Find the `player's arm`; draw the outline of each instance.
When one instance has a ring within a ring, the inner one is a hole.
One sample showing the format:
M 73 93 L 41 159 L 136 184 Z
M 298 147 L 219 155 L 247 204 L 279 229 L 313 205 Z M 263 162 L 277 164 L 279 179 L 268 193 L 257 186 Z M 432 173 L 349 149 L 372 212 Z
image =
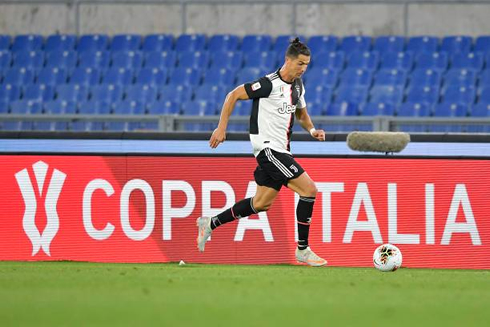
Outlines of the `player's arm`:
M 305 107 L 296 109 L 295 114 L 297 120 L 303 128 L 311 134 L 311 136 L 320 141 L 325 141 L 325 134 L 324 130 L 320 129 L 319 130 L 315 129 L 314 125 L 307 111 L 306 105 Z

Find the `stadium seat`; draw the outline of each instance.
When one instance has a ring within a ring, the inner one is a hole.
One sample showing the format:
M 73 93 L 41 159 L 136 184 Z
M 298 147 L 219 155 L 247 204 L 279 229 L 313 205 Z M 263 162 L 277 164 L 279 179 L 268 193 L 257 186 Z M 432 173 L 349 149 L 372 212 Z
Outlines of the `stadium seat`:
M 401 117 L 426 117 L 430 116 L 432 107 L 431 105 L 427 103 L 409 102 L 405 102 L 398 107 L 397 115 Z
M 199 86 L 195 89 L 194 96 L 194 100 L 208 100 L 215 103 L 220 104 L 222 104 L 224 100 L 226 95 L 226 91 L 224 87 L 220 86 L 212 85 L 208 84 L 204 84 L 204 85 Z
M 113 36 L 110 48 L 112 52 L 127 51 L 139 51 L 140 47 L 141 47 L 142 39 L 141 35 L 131 34 L 119 34 Z
M 97 69 L 86 67 L 80 67 L 75 69 L 74 69 L 70 77 L 69 78 L 69 84 L 87 85 L 91 85 L 98 84 L 100 80 L 101 74 L 101 72 Z
M 370 51 L 371 49 L 371 41 L 372 43 L 371 37 L 363 36 L 347 36 L 342 39 L 340 46 L 340 50 L 345 52 L 348 56 L 349 53 L 356 52 L 361 52 Z
M 20 131 L 21 129 L 21 123 L 18 121 L 2 121 L 4 122 L 0 122 L 0 130 L 7 131 Z
M 178 103 L 182 103 L 182 102 L 191 100 L 193 93 L 193 89 L 185 85 L 173 84 L 167 84 L 169 85 L 162 86 L 159 91 L 160 99 L 166 101 L 174 101 Z
M 78 110 L 81 115 L 94 115 L 92 114 L 106 115 L 111 114 L 112 110 L 111 105 L 109 102 L 102 102 L 91 100 L 90 101 L 86 101 L 80 102 Z
M 5 70 L 4 73 L 4 78 L 2 83 L 4 84 L 21 85 L 33 83 L 34 79 L 34 73 L 32 70 L 22 67 L 21 68 L 17 67 L 18 68 L 10 68 Z
M 356 86 L 350 85 L 341 86 L 336 90 L 335 99 L 335 103 L 339 103 L 346 102 L 354 104 L 359 104 L 359 105 L 363 104 L 367 101 L 368 97 L 368 86 L 354 85 Z
M 412 86 L 423 87 L 427 86 L 432 87 L 436 86 L 436 87 L 440 86 L 441 82 L 441 74 L 438 72 L 431 69 L 416 69 L 411 73 L 410 78 L 410 85 Z
M 486 36 L 481 36 L 477 37 L 475 42 L 474 51 L 476 53 L 489 53 L 490 51 L 490 35 L 484 35 Z
M 56 85 L 56 99 L 64 100 L 68 102 L 72 102 L 85 101 L 88 99 L 89 92 L 87 86 L 83 85 L 73 84 Z
M 102 78 L 102 84 L 116 84 L 118 85 L 131 84 L 133 80 L 133 71 L 128 69 L 122 68 L 112 67 L 107 70 L 104 74 Z
M 108 35 L 100 34 L 89 34 L 85 35 L 81 35 L 79 40 L 77 48 L 78 52 L 84 52 L 88 51 L 92 52 L 101 51 L 105 51 L 108 49 L 109 39 Z
M 444 103 L 437 104 L 435 105 L 434 110 L 434 117 L 463 117 L 467 116 L 468 112 L 468 107 L 469 106 L 460 104 L 447 102 L 442 102 Z
M 45 67 L 53 67 L 65 69 L 70 70 L 75 68 L 78 62 L 78 57 L 77 52 L 73 51 L 54 51 L 46 53 L 46 60 Z
M 166 70 L 168 69 L 148 68 L 143 68 L 137 73 L 135 83 L 139 84 L 158 85 L 162 85 L 166 84 L 168 71 Z
M 322 69 L 326 68 L 330 70 L 334 70 L 338 72 L 342 71 L 344 69 L 345 61 L 345 53 L 341 51 L 336 52 L 319 52 L 312 55 L 311 68 L 309 69 Z
M 266 51 L 260 52 L 246 52 L 244 55 L 244 67 L 249 68 L 258 68 L 265 71 L 272 71 L 277 69 L 276 64 L 276 58 L 274 52 Z
M 177 115 L 181 112 L 179 104 L 175 102 L 168 100 L 158 100 L 148 105 L 147 108 L 148 114 L 153 115 Z
M 118 115 L 141 115 L 145 114 L 145 107 L 144 103 L 128 99 L 129 100 L 124 100 L 119 102 L 115 102 L 113 105 L 113 114 Z
M 64 84 L 67 82 L 68 76 L 66 70 L 62 68 L 54 67 L 47 67 L 40 70 L 37 76 L 36 83 L 49 85 Z
M 201 80 L 201 71 L 193 68 L 178 67 L 173 70 L 170 76 L 169 83 L 174 84 L 193 86 L 198 85 Z
M 142 103 L 144 104 L 149 103 L 156 101 L 157 97 L 157 89 L 149 85 L 143 84 L 135 84 L 133 85 L 127 85 L 125 88 L 125 100 L 130 101 Z
M 213 53 L 213 52 L 224 51 L 234 51 L 238 49 L 239 44 L 239 40 L 238 36 L 229 34 L 217 34 L 212 36 L 209 40 L 208 45 L 208 50 Z
M 121 85 L 109 84 L 103 84 L 91 86 L 90 91 L 90 100 L 98 102 L 105 102 L 109 103 L 118 101 L 122 100 L 123 96 L 123 88 Z
M 363 106 L 361 114 L 363 116 L 393 116 L 395 112 L 395 105 L 392 103 L 374 102 L 370 102 Z
M 480 87 L 490 86 L 490 69 L 485 69 L 487 70 L 482 71 L 479 76 L 479 82 L 478 82 Z
M 284 56 L 286 51 L 289 46 L 290 42 L 295 38 L 297 37 L 304 43 L 306 38 L 304 36 L 288 35 L 278 35 L 275 40 L 272 48 L 273 52 L 277 54 L 281 54 Z
M 374 85 L 392 86 L 403 87 L 405 86 L 407 79 L 407 75 L 405 71 L 401 70 L 393 69 L 387 70 L 379 70 L 376 74 L 374 80 Z
M 41 35 L 31 34 L 28 34 L 24 35 L 17 35 L 14 39 L 12 44 L 12 48 L 11 48 L 13 52 L 21 52 L 38 51 L 42 50 L 43 42 L 43 38 Z
M 409 52 L 390 52 L 382 54 L 380 68 L 383 69 L 395 69 L 400 70 L 411 71 L 414 63 L 413 53 Z
M 454 53 L 451 58 L 451 69 L 465 69 L 469 70 L 480 71 L 484 64 L 484 59 L 482 53 Z
M 330 103 L 333 93 L 333 88 L 319 84 L 315 85 L 317 86 L 313 85 L 312 89 L 311 87 L 306 94 L 307 102 L 326 104 Z
M 416 54 L 423 52 L 433 53 L 438 51 L 439 39 L 433 36 L 414 36 L 409 39 L 407 44 L 406 51 L 410 51 Z
M 21 93 L 21 88 L 19 85 L 5 84 L 0 84 L 0 101 L 5 102 L 15 101 L 20 99 Z
M 77 39 L 77 36 L 72 34 L 54 34 L 56 35 L 51 35 L 47 37 L 45 44 L 45 52 L 56 52 L 71 51 L 75 50 L 76 43 Z
M 326 68 L 320 69 L 313 68 L 313 69 L 307 71 L 304 78 L 305 85 L 308 87 L 315 87 L 319 85 L 326 87 L 333 88 L 337 85 L 338 81 L 338 75 L 337 71 L 331 70 Z
M 458 86 L 449 86 L 444 89 L 442 96 L 442 101 L 447 102 L 468 105 L 472 105 L 475 101 L 476 93 L 474 85 L 470 87 Z
M 128 131 L 154 131 L 158 130 L 158 122 L 128 122 Z
M 409 86 L 407 93 L 406 101 L 414 103 L 426 103 L 432 106 L 439 101 L 440 93 L 439 94 L 440 86 L 419 86 L 416 84 Z
M 370 90 L 370 102 L 375 103 L 382 103 L 386 104 L 397 105 L 401 103 L 403 98 L 403 87 L 377 85 L 376 85 Z
M 354 69 L 360 69 L 372 71 L 376 70 L 379 64 L 379 52 L 374 52 L 365 51 L 363 52 L 353 52 L 348 56 L 347 63 L 347 68 Z
M 206 69 L 209 65 L 209 55 L 207 51 L 184 51 L 179 53 L 178 58 L 178 67 L 188 68 L 201 69 Z
M 441 50 L 450 54 L 459 53 L 468 53 L 471 51 L 472 43 L 473 42 L 472 37 L 468 36 L 447 36 L 442 39 L 441 46 Z
M 328 116 L 357 116 L 359 111 L 359 105 L 357 104 L 347 102 L 345 101 L 344 101 L 336 103 L 332 103 L 326 106 L 325 114 Z
M 175 46 L 175 50 L 179 52 L 188 51 L 204 51 L 206 44 L 206 36 L 203 34 L 182 34 L 177 38 Z
M 399 53 L 404 51 L 405 43 L 405 38 L 401 36 L 396 36 L 390 35 L 392 36 L 380 36 L 376 38 L 374 43 L 373 50 L 383 54 L 391 52 Z
M 36 101 L 22 100 L 16 100 L 18 101 L 14 101 L 10 102 L 10 113 L 13 114 L 42 114 L 42 107 L 41 103 Z
M 341 75 L 340 80 L 340 84 L 343 85 L 355 85 L 370 86 L 372 81 L 372 72 L 368 71 L 369 70 L 355 69 L 351 69 L 347 68 Z
M 23 91 L 23 100 L 39 101 L 40 102 L 53 100 L 55 95 L 54 87 L 53 85 L 37 84 L 32 84 L 24 86 Z
M 307 44 L 311 51 L 313 57 L 316 53 L 325 52 L 336 52 L 338 45 L 338 37 L 331 35 L 314 35 L 309 38 Z
M 150 34 L 145 37 L 143 43 L 142 50 L 145 52 L 158 52 L 171 51 L 173 48 L 174 38 L 173 40 L 173 35 L 167 34 Z
M 307 102 L 306 106 L 307 108 L 308 114 L 311 116 L 319 116 L 324 115 L 324 107 L 326 106 L 325 103 L 317 102 Z
M 214 52 L 211 57 L 211 68 L 224 68 L 228 69 L 232 71 L 236 71 L 242 68 L 243 64 L 243 54 L 241 51 L 237 52 L 229 51 L 222 51 L 218 52 Z
M 481 102 L 477 104 L 472 106 L 471 109 L 471 116 L 476 117 L 490 117 L 490 102 Z
M 272 43 L 272 39 L 270 35 L 245 35 L 242 40 L 241 49 L 243 53 L 252 52 L 256 52 L 269 51 L 271 48 Z
M 423 52 L 416 55 L 416 60 L 415 69 L 419 70 L 424 69 L 429 69 L 434 71 L 443 72 L 447 69 L 449 60 L 448 58 L 448 54 L 444 52 Z
M 9 113 L 9 102 L 4 100 L 0 99 L 0 114 L 5 114 Z M 1 121 L 0 123 L 1 124 Z M 1 129 L 1 126 L 0 127 Z
M 177 56 L 175 52 L 171 51 L 161 51 L 157 52 L 150 52 L 146 53 L 145 61 L 144 66 L 146 68 L 153 68 L 164 69 L 173 68 L 176 64 L 177 60 Z
M 11 43 L 11 39 L 10 35 L 1 35 L 0 33 L 0 52 L 2 51 L 6 51 L 10 50 Z
M 203 100 L 198 100 L 194 101 L 187 101 L 182 103 L 182 113 L 185 115 L 193 115 L 202 116 L 215 115 L 216 113 L 216 105 L 214 102 Z
M 133 70 L 141 68 L 143 61 L 143 56 L 141 52 L 137 51 L 120 51 L 118 52 L 113 52 L 111 56 L 111 67 L 118 68 L 124 68 L 129 70 Z
M 235 107 L 232 113 L 232 115 L 241 116 L 248 116 L 251 114 L 252 106 L 252 102 L 254 102 L 250 100 L 246 100 L 244 101 L 237 101 L 235 105 Z
M 104 128 L 104 123 L 102 122 L 96 122 L 80 121 L 76 121 L 74 122 L 70 122 L 68 125 L 68 129 L 71 131 L 85 132 L 94 131 L 102 131 Z
M 248 130 L 249 123 L 241 122 L 230 122 L 227 127 L 227 130 L 234 132 L 247 132 Z
M 47 101 L 43 103 L 44 107 L 44 112 L 47 114 L 76 114 L 77 112 L 77 106 L 76 102 L 61 100 L 50 100 L 52 101 Z
M 106 51 L 86 51 L 79 54 L 79 68 L 87 68 L 104 69 L 109 67 L 110 61 L 110 53 Z
M 444 78 L 444 87 L 450 86 L 471 87 L 476 85 L 476 76 L 477 76 L 475 72 L 471 70 L 461 69 L 462 70 L 456 69 L 452 70 L 449 70 L 446 74 Z
M 217 68 L 213 67 L 206 71 L 205 71 L 204 75 L 203 84 L 216 85 L 226 86 L 231 88 L 234 82 L 235 78 L 235 74 L 231 70 L 224 68 Z
M 12 60 L 12 56 L 10 52 L 8 51 L 4 51 L 0 50 L 0 72 L 5 69 L 10 68 Z
M 44 60 L 45 60 L 43 51 L 29 51 L 23 52 L 19 51 L 19 52 L 14 53 L 12 67 L 23 67 L 31 69 L 39 69 L 44 66 Z
M 481 102 L 490 103 L 490 87 L 487 86 L 480 89 L 480 93 L 479 97 L 478 102 Z
M 104 125 L 104 130 L 109 131 L 117 132 L 128 131 L 129 129 L 129 124 L 128 122 L 114 121 L 109 121 L 111 122 L 106 122 Z
M 236 82 L 237 85 L 240 85 L 246 83 L 252 82 L 257 80 L 265 75 L 265 72 L 258 68 L 252 68 L 254 67 L 250 68 L 244 68 L 238 71 L 236 77 L 237 81 Z

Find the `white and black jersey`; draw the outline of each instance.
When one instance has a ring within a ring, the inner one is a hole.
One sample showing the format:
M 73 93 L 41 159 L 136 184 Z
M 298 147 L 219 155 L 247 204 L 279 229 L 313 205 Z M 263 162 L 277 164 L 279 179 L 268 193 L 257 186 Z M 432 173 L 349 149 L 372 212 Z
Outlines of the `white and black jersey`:
M 253 99 L 253 103 L 250 121 L 250 137 L 253 147 L 255 157 L 265 148 L 270 148 L 276 151 L 290 154 L 290 139 L 294 122 L 295 111 L 306 107 L 304 86 L 300 77 L 290 84 L 282 79 L 279 70 L 253 82 L 244 84 L 245 89 L 250 99 Z

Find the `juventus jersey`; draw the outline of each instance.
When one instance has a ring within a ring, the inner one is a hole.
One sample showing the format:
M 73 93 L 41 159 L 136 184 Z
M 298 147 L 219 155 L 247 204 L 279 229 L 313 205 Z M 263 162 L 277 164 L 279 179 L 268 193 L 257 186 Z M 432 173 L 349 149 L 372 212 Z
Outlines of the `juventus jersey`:
M 279 70 L 251 83 L 244 84 L 245 89 L 249 97 L 253 102 L 252 110 L 250 120 L 250 138 L 253 148 L 255 157 L 265 148 L 270 148 L 276 151 L 290 154 L 290 141 L 294 120 L 295 111 L 298 109 L 304 109 L 306 105 L 304 96 L 305 92 L 303 83 L 300 78 L 291 83 L 287 82 L 282 79 Z

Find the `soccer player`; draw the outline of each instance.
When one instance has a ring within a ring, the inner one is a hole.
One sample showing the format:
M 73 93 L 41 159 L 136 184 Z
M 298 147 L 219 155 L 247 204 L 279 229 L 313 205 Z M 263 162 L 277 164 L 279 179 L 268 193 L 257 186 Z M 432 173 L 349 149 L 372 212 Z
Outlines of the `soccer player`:
M 320 141 L 325 141 L 325 134 L 323 130 L 315 128 L 306 109 L 305 92 L 301 77 L 310 62 L 310 49 L 296 37 L 289 45 L 285 55 L 285 62 L 280 69 L 253 82 L 240 85 L 228 94 L 224 102 L 218 126 L 213 132 L 209 142 L 211 148 L 215 148 L 226 139 L 226 130 L 229 118 L 238 100 L 254 99 L 250 119 L 250 138 L 258 165 L 253 174 L 258 188 L 254 197 L 241 200 L 228 209 L 213 217 L 201 217 L 197 218 L 198 233 L 197 244 L 200 251 L 204 251 L 205 245 L 213 230 L 226 223 L 270 209 L 283 185 L 299 194 L 300 198 L 296 209 L 298 229 L 298 242 L 296 252 L 296 261 L 313 266 L 324 266 L 328 262 L 314 253 L 309 247 L 308 236 L 317 189 L 311 178 L 295 160 L 290 152 L 290 138 L 295 117 L 304 129 L 308 131 L 312 137 Z

